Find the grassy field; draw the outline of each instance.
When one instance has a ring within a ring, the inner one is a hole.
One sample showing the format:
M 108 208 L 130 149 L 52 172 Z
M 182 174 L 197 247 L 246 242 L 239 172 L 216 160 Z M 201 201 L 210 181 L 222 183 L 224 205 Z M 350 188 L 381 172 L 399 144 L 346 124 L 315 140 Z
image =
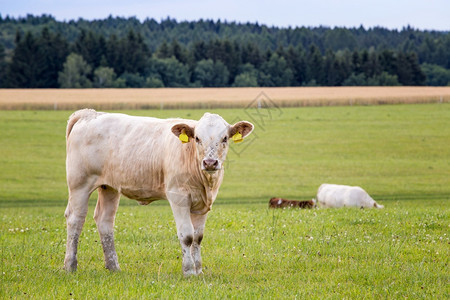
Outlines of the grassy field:
M 239 109 L 213 109 L 231 123 L 243 119 L 255 122 L 255 133 L 242 144 L 231 145 L 224 182 L 207 223 L 203 247 L 204 276 L 186 279 L 182 277 L 180 251 L 172 215 L 168 204 L 162 201 L 143 207 L 128 199 L 122 199 L 116 222 L 116 245 L 122 272 L 110 273 L 103 268 L 103 255 L 93 219 L 94 195 L 79 246 L 79 271 L 74 274 L 66 274 L 62 269 L 65 247 L 65 220 L 63 216 L 67 194 L 64 165 L 65 149 L 64 133 L 69 111 L 0 111 L 0 225 L 1 275 L 0 298 L 15 298 L 19 297 L 92 299 L 97 298 L 281 298 L 285 299 L 320 298 L 418 298 L 449 299 L 449 237 L 450 219 L 448 206 L 450 195 L 450 103 L 376 106 Z M 324 182 L 361 185 L 381 204 L 386 205 L 384 210 L 338 209 L 294 210 L 268 210 L 267 204 L 270 197 L 277 196 L 295 199 L 309 199 L 314 196 L 319 185 Z M 125 113 L 163 117 L 178 117 L 198 119 L 205 110 L 138 110 Z
M 262 101 L 269 100 L 279 106 L 288 107 L 348 105 L 398 104 L 405 103 L 437 103 L 450 102 L 450 87 L 285 87 L 283 88 L 179 88 L 157 89 L 21 89 L 0 89 L 0 109 L 20 109 L 73 110 L 88 107 L 105 110 L 112 109 L 184 109 L 239 108 L 258 105 L 258 100 Z

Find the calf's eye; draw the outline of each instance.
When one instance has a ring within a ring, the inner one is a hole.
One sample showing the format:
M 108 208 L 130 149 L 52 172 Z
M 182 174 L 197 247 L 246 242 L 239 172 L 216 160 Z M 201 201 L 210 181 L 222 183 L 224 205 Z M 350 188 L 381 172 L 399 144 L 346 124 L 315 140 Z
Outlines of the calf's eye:
M 224 144 L 225 143 L 228 141 L 228 137 L 224 137 L 223 140 Z
M 198 137 L 195 137 L 195 140 L 198 144 L 200 141 Z

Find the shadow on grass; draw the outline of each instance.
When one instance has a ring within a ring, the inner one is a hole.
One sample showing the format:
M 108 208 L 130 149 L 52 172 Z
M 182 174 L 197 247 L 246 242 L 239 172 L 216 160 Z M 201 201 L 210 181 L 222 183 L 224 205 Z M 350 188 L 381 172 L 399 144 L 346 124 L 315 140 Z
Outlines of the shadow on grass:
M 374 199 L 382 204 L 385 202 L 404 201 L 426 201 L 435 200 L 446 201 L 450 200 L 450 195 L 443 193 L 429 193 L 423 194 L 418 193 L 414 194 L 402 194 L 380 195 L 373 195 Z M 67 200 L 55 199 L 46 200 L 36 199 L 16 199 L 12 200 L 4 199 L 0 199 L 0 208 L 15 208 L 38 207 L 66 207 L 67 204 Z M 246 198 L 239 197 L 225 198 L 221 199 L 220 197 L 215 201 L 214 205 L 232 205 L 257 204 L 255 205 L 268 204 L 269 199 L 273 196 L 268 196 L 264 197 L 254 198 L 244 197 Z M 138 202 L 123 197 L 120 202 L 120 206 L 139 206 Z M 168 202 L 164 200 L 152 202 L 149 206 L 169 206 Z M 96 199 L 91 198 L 89 202 L 89 207 L 95 207 L 96 203 Z M 311 197 L 300 196 L 296 198 L 292 198 L 292 200 L 303 200 L 313 198 Z

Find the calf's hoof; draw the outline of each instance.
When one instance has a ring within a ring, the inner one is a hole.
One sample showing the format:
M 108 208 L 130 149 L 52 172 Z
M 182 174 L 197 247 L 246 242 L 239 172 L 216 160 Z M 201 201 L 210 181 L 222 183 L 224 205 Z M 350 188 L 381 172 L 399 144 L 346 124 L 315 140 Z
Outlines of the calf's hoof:
M 64 266 L 64 270 L 68 272 L 75 272 L 77 269 L 77 261 L 68 262 L 67 263 L 65 262 Z
M 120 268 L 118 263 L 113 263 L 105 265 L 106 269 L 107 269 L 112 272 L 120 271 Z
M 188 277 L 192 276 L 197 275 L 195 271 L 196 270 L 191 269 L 189 270 L 183 270 L 183 273 L 185 277 Z

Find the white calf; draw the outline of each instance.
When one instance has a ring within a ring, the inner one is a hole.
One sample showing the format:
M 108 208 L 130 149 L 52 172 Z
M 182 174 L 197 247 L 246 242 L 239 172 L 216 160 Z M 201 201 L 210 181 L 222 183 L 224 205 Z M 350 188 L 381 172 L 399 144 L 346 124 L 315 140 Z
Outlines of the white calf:
M 207 214 L 215 200 L 224 175 L 223 164 L 226 158 L 230 139 L 238 142 L 251 133 L 254 127 L 251 123 L 242 121 L 230 126 L 220 115 L 206 113 L 199 121 L 179 119 L 170 119 L 164 120 L 145 117 L 134 117 L 122 114 L 102 113 L 87 109 L 75 112 L 69 119 L 66 133 L 67 147 L 66 167 L 69 198 L 65 214 L 67 221 L 67 245 L 64 265 L 66 270 L 73 271 L 77 269 L 77 245 L 87 212 L 89 196 L 94 190 L 98 189 L 98 200 L 94 215 L 102 243 L 106 269 L 119 270 L 118 258 L 115 250 L 113 233 L 115 217 L 121 194 L 144 205 L 160 199 L 168 200 L 172 209 L 183 254 L 182 268 L 185 275 L 200 274 L 202 270 L 200 248 Z
M 322 184 L 319 188 L 317 194 L 317 201 L 321 207 L 346 207 L 375 208 L 384 208 L 384 206 L 378 204 L 369 196 L 367 192 L 360 187 L 356 186 L 352 186 L 329 184 Z

